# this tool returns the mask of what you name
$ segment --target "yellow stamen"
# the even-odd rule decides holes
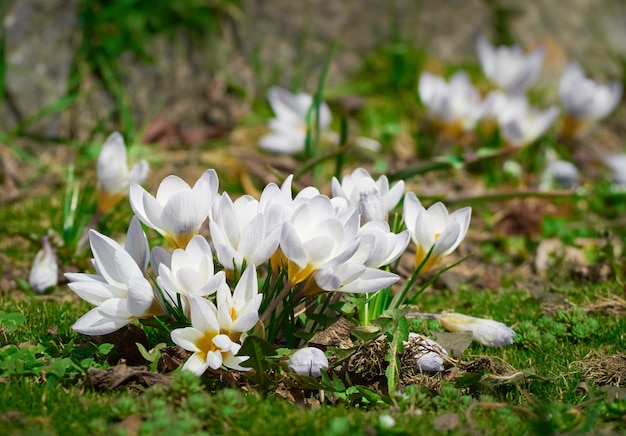
[[[213,342],[213,340],[218,333],[217,331],[213,331],[209,332],[205,332],[203,336],[198,339],[195,344],[199,350],[198,354],[200,358],[206,361],[206,359],[208,352],[215,351],[217,350],[217,346]]]
[[[435,255],[431,253],[431,255],[426,262],[420,271],[420,275],[424,274],[429,271],[440,261],[443,256],[439,255]],[[415,266],[416,268],[423,262],[429,252],[418,246],[416,248]]]
[[[177,234],[173,236],[165,233],[162,234],[168,241],[171,245],[177,248],[185,249],[191,239],[199,233],[195,231],[193,232],[189,232]]]
[[[561,134],[562,138],[567,139],[571,139],[575,137],[582,130],[585,125],[585,121],[577,119],[569,115],[564,115],[562,122]]]
[[[103,213],[111,209],[124,198],[126,194],[124,192],[120,193],[113,193],[105,191],[99,189],[97,193],[97,211]]]
[[[311,264],[307,264],[306,267],[302,268],[292,261],[288,261],[288,277],[292,284],[297,284],[303,281],[315,270],[315,266]]]

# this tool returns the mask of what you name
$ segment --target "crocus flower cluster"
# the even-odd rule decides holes
[[[539,47],[526,56],[519,46],[505,47],[493,47],[485,37],[480,36],[476,45],[478,56],[484,75],[498,88],[482,98],[463,71],[458,72],[447,82],[441,77],[425,72],[421,74],[418,89],[420,97],[434,126],[441,131],[444,138],[455,139],[463,133],[473,130],[480,121],[495,121],[504,140],[514,146],[523,146],[533,142],[546,133],[558,116],[559,110],[555,105],[545,110],[540,110],[530,105],[525,93],[536,81],[539,76],[544,56],[544,49]],[[564,71],[560,80],[559,91],[564,113],[561,137],[572,138],[590,124],[606,117],[613,111],[621,98],[622,86],[617,80],[604,85],[586,78],[583,70],[578,63],[572,62]]]
[[[237,355],[247,333],[260,321],[269,322],[258,312],[263,304],[266,311],[278,310],[284,295],[259,292],[259,275],[264,273],[263,283],[277,282],[277,289],[291,291],[296,302],[324,292],[369,293],[388,288],[400,278],[387,267],[403,254],[411,240],[416,244],[416,266],[431,255],[421,272],[425,272],[458,246],[468,231],[471,209],[464,208],[450,214],[440,202],[425,210],[413,192],[406,196],[404,207],[405,231],[392,232],[387,219],[404,196],[404,182],[398,182],[391,187],[385,175],[374,180],[366,170],[359,168],[342,180],[332,179],[332,198],[309,185],[294,196],[292,192],[293,176],[287,177],[281,185],[269,183],[258,198],[246,195],[233,200],[227,192],[218,193],[218,176],[214,170],[208,170],[191,186],[177,176],[168,176],[161,182],[155,197],[137,184],[131,185],[129,199],[134,213],[123,245],[92,229],[89,234],[95,274],[67,273],[71,290],[95,307],[73,324],[75,330],[86,335],[101,335],[114,332],[134,320],[159,317],[189,324],[171,332],[171,340],[192,353],[183,368],[201,374],[209,368],[246,369],[241,365],[248,357]],[[169,250],[160,246],[150,248],[141,223],[162,235],[172,246]],[[295,354],[291,365],[298,373],[302,363]]]
[[[332,115],[328,103],[321,101],[317,110],[315,107],[313,96],[302,92],[292,93],[286,89],[274,86],[268,90],[268,99],[271,107],[276,117],[269,121],[270,133],[259,139],[259,146],[264,150],[275,153],[290,154],[297,154],[305,151],[306,141],[309,125],[314,125],[319,129],[320,139],[324,141],[335,145],[339,143],[340,137],[338,133],[329,130],[332,119]],[[375,152],[381,151],[381,143],[371,138],[356,136],[353,143],[360,148]],[[313,120],[317,120],[315,125]]]
[[[545,111],[539,111],[528,104],[525,92],[538,78],[544,54],[543,49],[539,48],[528,55],[524,54],[519,46],[494,48],[485,37],[481,36],[477,42],[478,57],[485,76],[499,88],[486,95],[483,99],[471,83],[466,73],[462,71],[456,73],[447,84],[443,78],[425,72],[421,74],[418,88],[420,97],[434,125],[442,132],[442,136],[453,139],[465,132],[472,131],[480,121],[496,120],[504,140],[514,146],[523,146],[532,143],[547,131],[558,115],[558,109],[554,106]]]

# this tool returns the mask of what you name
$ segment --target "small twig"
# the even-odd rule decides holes
[[[272,300],[261,316],[260,319],[261,322],[265,322],[272,312],[277,308],[279,303],[286,297],[291,290],[294,285],[288,280],[283,288],[279,294],[274,298]]]

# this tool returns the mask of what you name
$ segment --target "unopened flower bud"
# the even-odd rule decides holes
[[[320,369],[327,370],[329,365],[327,358],[320,349],[313,347],[306,347],[295,352],[291,357],[288,364],[288,367],[299,375],[320,377],[321,373]]]
[[[29,283],[34,291],[41,294],[47,289],[57,285],[58,281],[58,267],[55,253],[46,236],[43,239],[43,247],[36,255],[29,277]]]
[[[448,354],[444,348],[436,342],[422,335],[414,333],[409,333],[408,342],[404,342],[405,354],[408,353],[415,359],[416,368],[420,371],[433,372],[439,372],[444,370],[442,354],[447,356]]]
[[[457,313],[442,314],[437,316],[437,320],[447,331],[458,332],[468,331],[472,333],[474,339],[486,346],[495,347],[512,344],[515,335],[515,331],[503,323],[489,319],[477,318]]]

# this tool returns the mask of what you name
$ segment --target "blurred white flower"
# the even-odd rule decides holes
[[[405,197],[404,204],[404,219],[411,238],[416,245],[416,251],[415,266],[419,266],[425,259],[430,249],[434,246],[431,254],[419,273],[423,274],[428,271],[445,256],[449,254],[457,248],[465,237],[468,230],[471,217],[471,207],[465,207],[449,214],[443,203],[437,202],[427,209],[423,207],[413,192],[408,192]]]
[[[495,347],[512,344],[515,336],[515,331],[503,323],[489,319],[478,318],[456,313],[448,313],[435,316],[438,321],[446,330],[454,332],[463,332],[467,331],[472,333],[474,339],[486,346]]]
[[[233,202],[226,192],[213,205],[212,219],[209,224],[212,242],[219,262],[226,270],[231,271],[235,268],[241,272],[244,259],[249,263],[262,266],[276,252],[279,242],[282,222],[287,220],[289,213],[284,205],[278,204],[264,204],[264,209],[261,208],[261,203],[250,196],[242,196]],[[274,192],[278,195],[278,188],[275,186]]]
[[[177,176],[171,175],[165,178],[160,184],[155,198],[137,184],[132,184],[130,188],[130,203],[133,210],[138,217],[144,224],[160,233],[176,248],[184,248],[193,237],[198,234],[201,225],[207,217],[214,199],[218,196],[217,192],[219,180],[216,173],[213,169],[205,171],[192,188],[185,182]]]
[[[569,138],[574,137],[586,123],[597,121],[607,117],[615,108],[619,102],[622,94],[622,84],[617,81],[612,81],[607,85],[601,84],[587,78],[581,66],[575,62],[569,64],[561,77],[559,90],[565,113],[562,135]]]
[[[96,306],[72,325],[75,331],[88,335],[102,335],[111,333],[126,325],[134,319],[143,318],[165,314],[165,310],[160,304],[150,283],[144,275],[149,261],[147,239],[137,218],[134,216],[129,227],[124,248],[108,237],[101,234],[94,230],[90,230],[89,238],[93,256],[93,264],[97,274],[66,273],[70,289],[83,299]]]
[[[108,137],[103,146],[97,162],[97,173],[98,185],[97,189],[98,203],[97,208],[99,212],[104,212],[110,209],[118,203],[122,198],[128,194],[129,186],[134,183],[141,184],[146,178],[148,174],[149,168],[147,161],[143,160],[135,164],[129,172],[127,161],[127,153],[123,138],[120,133],[114,132]]]
[[[521,94],[531,85],[537,80],[541,69],[545,51],[543,47],[539,47],[528,55],[524,54],[519,46],[515,45],[510,47],[502,46],[496,48],[492,46],[485,36],[481,35],[477,41],[477,51],[480,63],[485,76],[502,89],[506,90],[510,94]]]
[[[606,166],[612,170],[612,181],[616,188],[622,189],[626,187],[626,154],[611,154],[604,157],[603,161]]]
[[[375,220],[386,220],[389,212],[395,208],[401,199],[404,193],[404,181],[398,181],[390,190],[388,179],[384,174],[375,181],[364,168],[357,168],[349,175],[344,176],[340,185],[337,178],[333,177],[331,186],[333,197],[341,197],[347,200],[349,204],[358,209],[360,216],[360,220],[362,224]]]
[[[329,365],[328,360],[325,355],[320,349],[313,347],[306,347],[296,351],[290,358],[288,365],[290,369],[299,375],[307,376],[320,377],[321,375],[321,370],[327,370]]]
[[[578,187],[579,177],[579,173],[575,165],[570,162],[561,160],[557,160],[550,163],[546,168],[542,176],[540,187],[541,189],[546,190],[550,189],[555,185],[560,188],[571,189]]]
[[[257,324],[259,317],[258,311],[263,297],[258,291],[258,284],[255,264],[249,264],[239,280],[232,294],[228,287],[218,289],[216,296],[217,314],[221,333],[228,335],[231,340],[236,342],[240,340],[242,334],[250,330]]]
[[[434,372],[439,372],[444,370],[442,354],[447,356],[448,354],[444,348],[436,342],[422,335],[413,332],[409,333],[408,341],[404,343],[405,353],[410,353],[415,360],[416,367],[419,371]]]
[[[493,119],[498,120],[503,112],[505,111],[508,104],[511,99],[515,99],[517,97],[511,97],[503,91],[499,90],[493,90],[487,94],[484,100],[482,118],[485,119]]]
[[[558,116],[559,111],[557,107],[553,106],[545,111],[541,112],[530,106],[525,96],[516,96],[514,97],[509,97],[498,115],[498,124],[502,137],[509,143],[515,146],[522,146],[530,144],[543,135],[550,127]]]
[[[37,253],[29,275],[29,283],[32,289],[39,294],[44,293],[46,289],[57,285],[58,281],[58,268],[56,254],[49,241],[47,236],[42,239],[42,249]]]
[[[304,151],[307,131],[307,115],[313,103],[312,95],[301,93],[293,94],[284,88],[272,87],[268,92],[268,99],[276,117],[268,122],[272,133],[261,138],[259,143],[260,147],[271,152],[291,154],[295,154]],[[321,133],[327,129],[331,121],[331,113],[326,102],[321,102],[319,109],[319,125]]]
[[[211,295],[221,290],[229,292],[224,271],[214,272],[213,254],[210,245],[203,236],[197,235],[190,240],[185,249],[177,249],[172,253],[169,265],[165,263],[160,263],[156,280],[171,305],[177,306],[179,300],[186,315],[189,315],[189,306],[188,299],[190,295],[203,296]]]
[[[247,372],[250,368],[240,367],[241,363],[249,359],[249,356],[236,356],[242,346],[231,340],[228,335],[223,333],[219,322],[216,307],[209,301],[201,297],[190,295],[189,297],[191,322],[192,326],[173,330],[171,334],[172,341],[183,348],[194,353],[185,363],[181,369],[191,371],[200,376],[209,368],[216,370],[223,365],[228,368]]]
[[[389,429],[395,426],[396,425],[396,421],[395,420],[391,415],[387,414],[381,414],[379,417],[379,422],[380,426],[384,429]]]
[[[418,88],[421,101],[426,107],[429,116],[433,121],[447,136],[454,137],[464,131],[472,130],[482,115],[482,105],[480,95],[470,82],[468,75],[464,72],[458,72],[452,76],[448,84],[442,77],[425,72],[420,75]]]

